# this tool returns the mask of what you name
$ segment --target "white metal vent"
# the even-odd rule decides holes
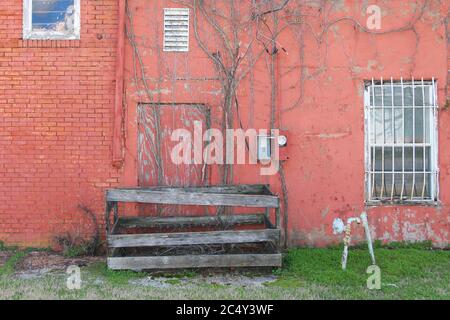
[[[382,202],[401,202],[405,203],[424,202],[434,202],[438,200],[439,193],[438,176],[438,169],[437,98],[437,88],[435,80],[427,81],[422,80],[401,81],[382,81],[373,80],[367,83],[365,93],[366,171],[366,200],[371,203]]]
[[[190,13],[188,8],[165,8],[164,11],[164,51],[170,51],[185,52],[189,51],[189,13]]]

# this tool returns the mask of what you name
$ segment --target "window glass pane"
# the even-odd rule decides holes
[[[413,108],[405,108],[404,111],[405,115],[404,113],[404,137],[405,135],[404,143],[412,143],[413,141]]]
[[[416,171],[426,171],[430,171],[431,169],[430,147],[422,148],[424,147],[416,147],[415,170]],[[425,159],[424,156],[424,150],[425,152]]]
[[[430,86],[425,86],[424,89],[424,106],[430,106],[432,105],[431,88]]]
[[[413,170],[413,161],[414,163],[413,154],[413,147],[406,147],[404,148],[405,152],[404,156],[405,166],[405,171],[412,172]]]
[[[425,170],[424,169],[424,161],[423,163],[424,157],[423,153],[423,148],[416,148],[415,151],[415,170],[416,172]]]
[[[403,192],[403,196],[410,199],[412,192],[411,194],[413,183],[413,176],[415,176],[411,173],[407,173],[406,175],[405,173],[405,183]]]
[[[425,176],[425,192],[424,197],[431,198],[432,198],[431,189],[431,173],[426,173]]]
[[[373,195],[371,195],[375,198],[380,198],[381,192],[382,181],[382,177],[383,175],[379,173],[375,173],[377,174],[374,174],[374,180],[373,191]]]
[[[404,139],[403,128],[403,110],[400,108],[394,108],[394,121],[395,133],[394,131],[395,139],[395,144],[399,144],[403,143]]]
[[[382,106],[382,99],[381,86],[375,86],[374,89],[374,100],[375,106]]]
[[[392,156],[393,148],[391,147],[386,147],[384,148],[384,152],[385,162],[384,171],[392,171],[393,169],[392,164],[392,160],[393,154]]]
[[[384,197],[390,197],[392,192],[392,181],[393,183],[392,175],[390,172],[389,174],[385,174],[384,179]]]
[[[403,148],[401,147],[395,147],[395,151],[394,158],[395,168],[394,168],[396,172],[401,172],[403,168]]]
[[[424,143],[424,132],[423,128],[424,120],[423,122],[424,114],[424,109],[422,108],[415,108],[415,142],[418,143]]]
[[[372,148],[372,158],[374,162],[373,165],[372,170],[377,171],[382,171],[382,158],[383,152],[381,147],[375,147],[377,148]]]
[[[391,84],[388,84],[383,86],[384,105],[384,106],[388,106],[391,107],[392,105],[392,88]]]
[[[368,112],[369,112],[369,117],[368,121],[371,123],[367,126],[370,127],[370,143],[371,145],[375,143],[376,130],[375,129],[373,120],[374,118],[374,114],[375,112],[373,108],[370,108]]]
[[[404,87],[404,105],[407,106],[413,106],[413,93],[412,88],[411,86],[408,86]]]
[[[425,143],[429,143],[431,142],[430,137],[430,118],[432,110],[430,108],[426,108],[424,125],[425,133]]]
[[[385,108],[384,111],[384,117],[385,129],[384,127],[385,133],[385,143],[389,144],[394,143],[393,128],[393,124],[392,117],[393,109],[391,108]]]
[[[401,86],[395,86],[394,89],[394,105],[397,106],[402,106],[402,93]]]
[[[32,0],[32,27],[33,31],[47,31],[70,32],[74,31],[74,23],[75,13],[74,0]]]
[[[374,87],[372,86],[369,87],[370,102],[369,102],[371,106],[375,106],[374,91]]]
[[[420,86],[414,88],[415,96],[414,95],[415,101],[415,106],[422,106],[424,105],[423,92],[421,84]]]
[[[374,128],[375,132],[375,142],[376,144],[380,144],[384,143],[383,130],[384,130],[383,125],[383,114],[382,109],[378,108],[379,109],[375,109],[375,118],[374,120],[375,124]]]
[[[395,182],[394,189],[394,197],[400,198],[400,197],[402,193],[403,180],[403,176],[404,175],[396,173],[394,177],[394,184]]]

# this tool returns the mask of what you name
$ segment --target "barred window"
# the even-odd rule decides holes
[[[437,116],[437,94],[435,81],[416,80],[406,81],[402,79],[398,81],[391,80],[387,82],[382,80],[366,82],[365,93],[366,187],[366,200],[370,203],[410,203],[433,202],[438,201]]]
[[[23,15],[23,35],[24,39],[78,39],[80,35],[80,0],[24,0]]]

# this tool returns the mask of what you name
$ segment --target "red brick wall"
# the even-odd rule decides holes
[[[22,0],[1,0],[0,5],[0,240],[13,244],[42,246],[51,244],[53,236],[63,233],[70,228],[75,234],[85,235],[92,231],[92,224],[77,207],[84,204],[98,214],[99,223],[103,224],[103,189],[117,184],[119,174],[111,165],[112,124],[115,81],[115,64],[117,21],[117,0],[83,0],[81,6],[81,40],[71,41],[22,41]]]

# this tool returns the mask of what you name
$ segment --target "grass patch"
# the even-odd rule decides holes
[[[65,257],[70,258],[74,258],[84,256],[86,253],[86,249],[85,247],[81,245],[77,245],[77,246],[68,247],[64,249],[63,253]]]
[[[132,280],[146,277],[147,275],[146,274],[141,272],[127,271],[113,271],[108,269],[106,272],[106,278],[111,284],[116,285],[127,285],[131,279]]]
[[[8,246],[2,241],[0,241],[0,251],[14,251],[18,250],[18,247],[14,246]]]
[[[118,285],[122,286],[128,284],[130,280],[140,279],[149,275],[143,272],[125,271],[116,271],[108,269],[106,263],[96,263],[84,269],[84,271],[90,274],[90,275],[104,278],[107,282],[113,285]]]
[[[169,279],[165,280],[165,283],[172,285],[180,285],[182,283],[180,279],[174,278],[176,279]]]
[[[10,276],[10,275],[14,274],[16,264],[20,262],[27,254],[27,252],[23,251],[17,251],[10,257],[0,269],[0,276],[4,277],[5,276]]]
[[[299,277],[293,276],[283,276],[276,280],[276,281],[266,284],[267,287],[278,287],[286,289],[298,288],[303,286],[305,284],[303,280]]]
[[[439,296],[450,297],[450,252],[437,250],[424,250],[422,246],[418,247],[404,245],[402,249],[392,249],[384,247],[375,250],[378,265],[381,269],[382,289],[378,292],[371,291],[366,288],[367,279],[369,275],[366,272],[371,263],[368,251],[356,248],[350,249],[349,258],[346,271],[341,270],[340,262],[342,250],[337,248],[317,249],[292,249],[286,255],[284,261],[284,268],[277,272],[280,276],[279,280],[273,284],[283,287],[290,283],[294,286],[295,281],[322,285],[351,298],[362,298],[372,294],[379,297],[384,295],[388,297],[394,295],[398,295],[404,298],[416,298],[420,297],[431,298]]]
[[[155,278],[160,277],[168,278],[185,279],[191,279],[199,275],[196,271],[192,270],[182,270],[184,271],[164,272],[159,272],[155,274],[153,274]]]

